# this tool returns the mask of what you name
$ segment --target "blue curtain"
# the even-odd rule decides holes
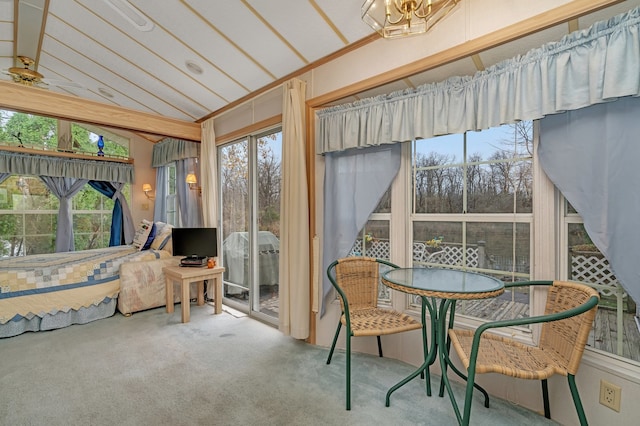
[[[154,203],[154,222],[167,222],[167,182],[168,166],[160,166],[156,168],[156,197]]]
[[[201,198],[197,190],[191,190],[186,182],[186,178],[187,174],[192,172],[196,174],[199,183],[200,177],[197,168],[196,159],[192,158],[181,159],[176,161],[176,194],[178,201],[181,222],[180,223],[182,227],[201,227],[203,222],[201,203]]]
[[[638,251],[636,242],[640,240],[640,229],[636,221],[640,207],[640,187],[638,183],[638,160],[640,156],[640,145],[637,138],[640,133],[640,98],[625,98],[617,101],[546,117],[540,121],[540,140],[538,155],[541,165],[551,180],[581,216],[586,230],[593,242],[608,260],[613,271],[625,290],[636,302],[640,302],[640,270],[638,266]]]
[[[200,154],[200,143],[196,142],[172,138],[166,138],[154,145],[152,155],[152,167],[160,167],[178,160],[189,158],[197,158]]]
[[[323,262],[323,299],[321,316],[325,314],[327,304],[332,300],[332,286],[326,275],[327,268],[334,260],[347,256],[356,239],[358,233],[363,227],[398,173],[401,159],[401,144],[397,144],[365,149],[354,149],[341,152],[329,153],[325,155]]]
[[[154,205],[154,221],[167,222],[166,207],[166,181],[167,165],[176,163],[176,195],[180,216],[179,224],[183,227],[201,227],[203,222],[202,199],[198,191],[190,190],[185,181],[187,173],[194,172],[201,187],[201,181],[197,161],[200,154],[200,143],[171,138],[166,138],[154,145],[152,157],[152,167],[156,168],[156,197]]]
[[[116,246],[120,245],[131,244],[135,231],[131,214],[129,207],[125,198],[121,191],[122,187],[120,184],[101,181],[90,181],[89,185],[102,194],[114,200],[114,207],[112,213],[112,219],[109,246]]]

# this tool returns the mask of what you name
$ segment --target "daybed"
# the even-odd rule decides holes
[[[157,233],[154,241],[147,241],[143,251],[139,244],[81,251],[15,257],[0,259],[0,337],[10,337],[29,331],[49,330],[75,324],[82,324],[114,315],[117,306],[120,312],[126,314],[165,305],[165,280],[162,268],[169,265],[177,265],[179,257],[172,256],[169,225],[163,234]],[[148,234],[136,237],[147,238]]]

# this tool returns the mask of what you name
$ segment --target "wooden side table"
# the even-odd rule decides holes
[[[182,322],[185,323],[190,321],[190,282],[198,282],[197,306],[204,306],[204,280],[215,280],[214,290],[215,314],[220,314],[222,311],[222,275],[225,270],[224,266],[211,268],[203,267],[191,267],[169,266],[162,268],[166,278],[166,312],[170,313],[174,312],[174,282],[178,282],[181,286],[181,299]]]

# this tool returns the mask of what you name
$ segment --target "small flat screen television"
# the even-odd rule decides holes
[[[217,256],[217,228],[172,228],[172,234],[173,256],[199,257],[204,258]]]

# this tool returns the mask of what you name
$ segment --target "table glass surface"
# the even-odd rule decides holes
[[[439,268],[400,268],[390,270],[382,274],[383,279],[399,286],[405,287],[409,293],[412,289],[437,292],[457,293],[464,294],[489,292],[496,291],[504,288],[503,282],[493,277],[473,272]]]

